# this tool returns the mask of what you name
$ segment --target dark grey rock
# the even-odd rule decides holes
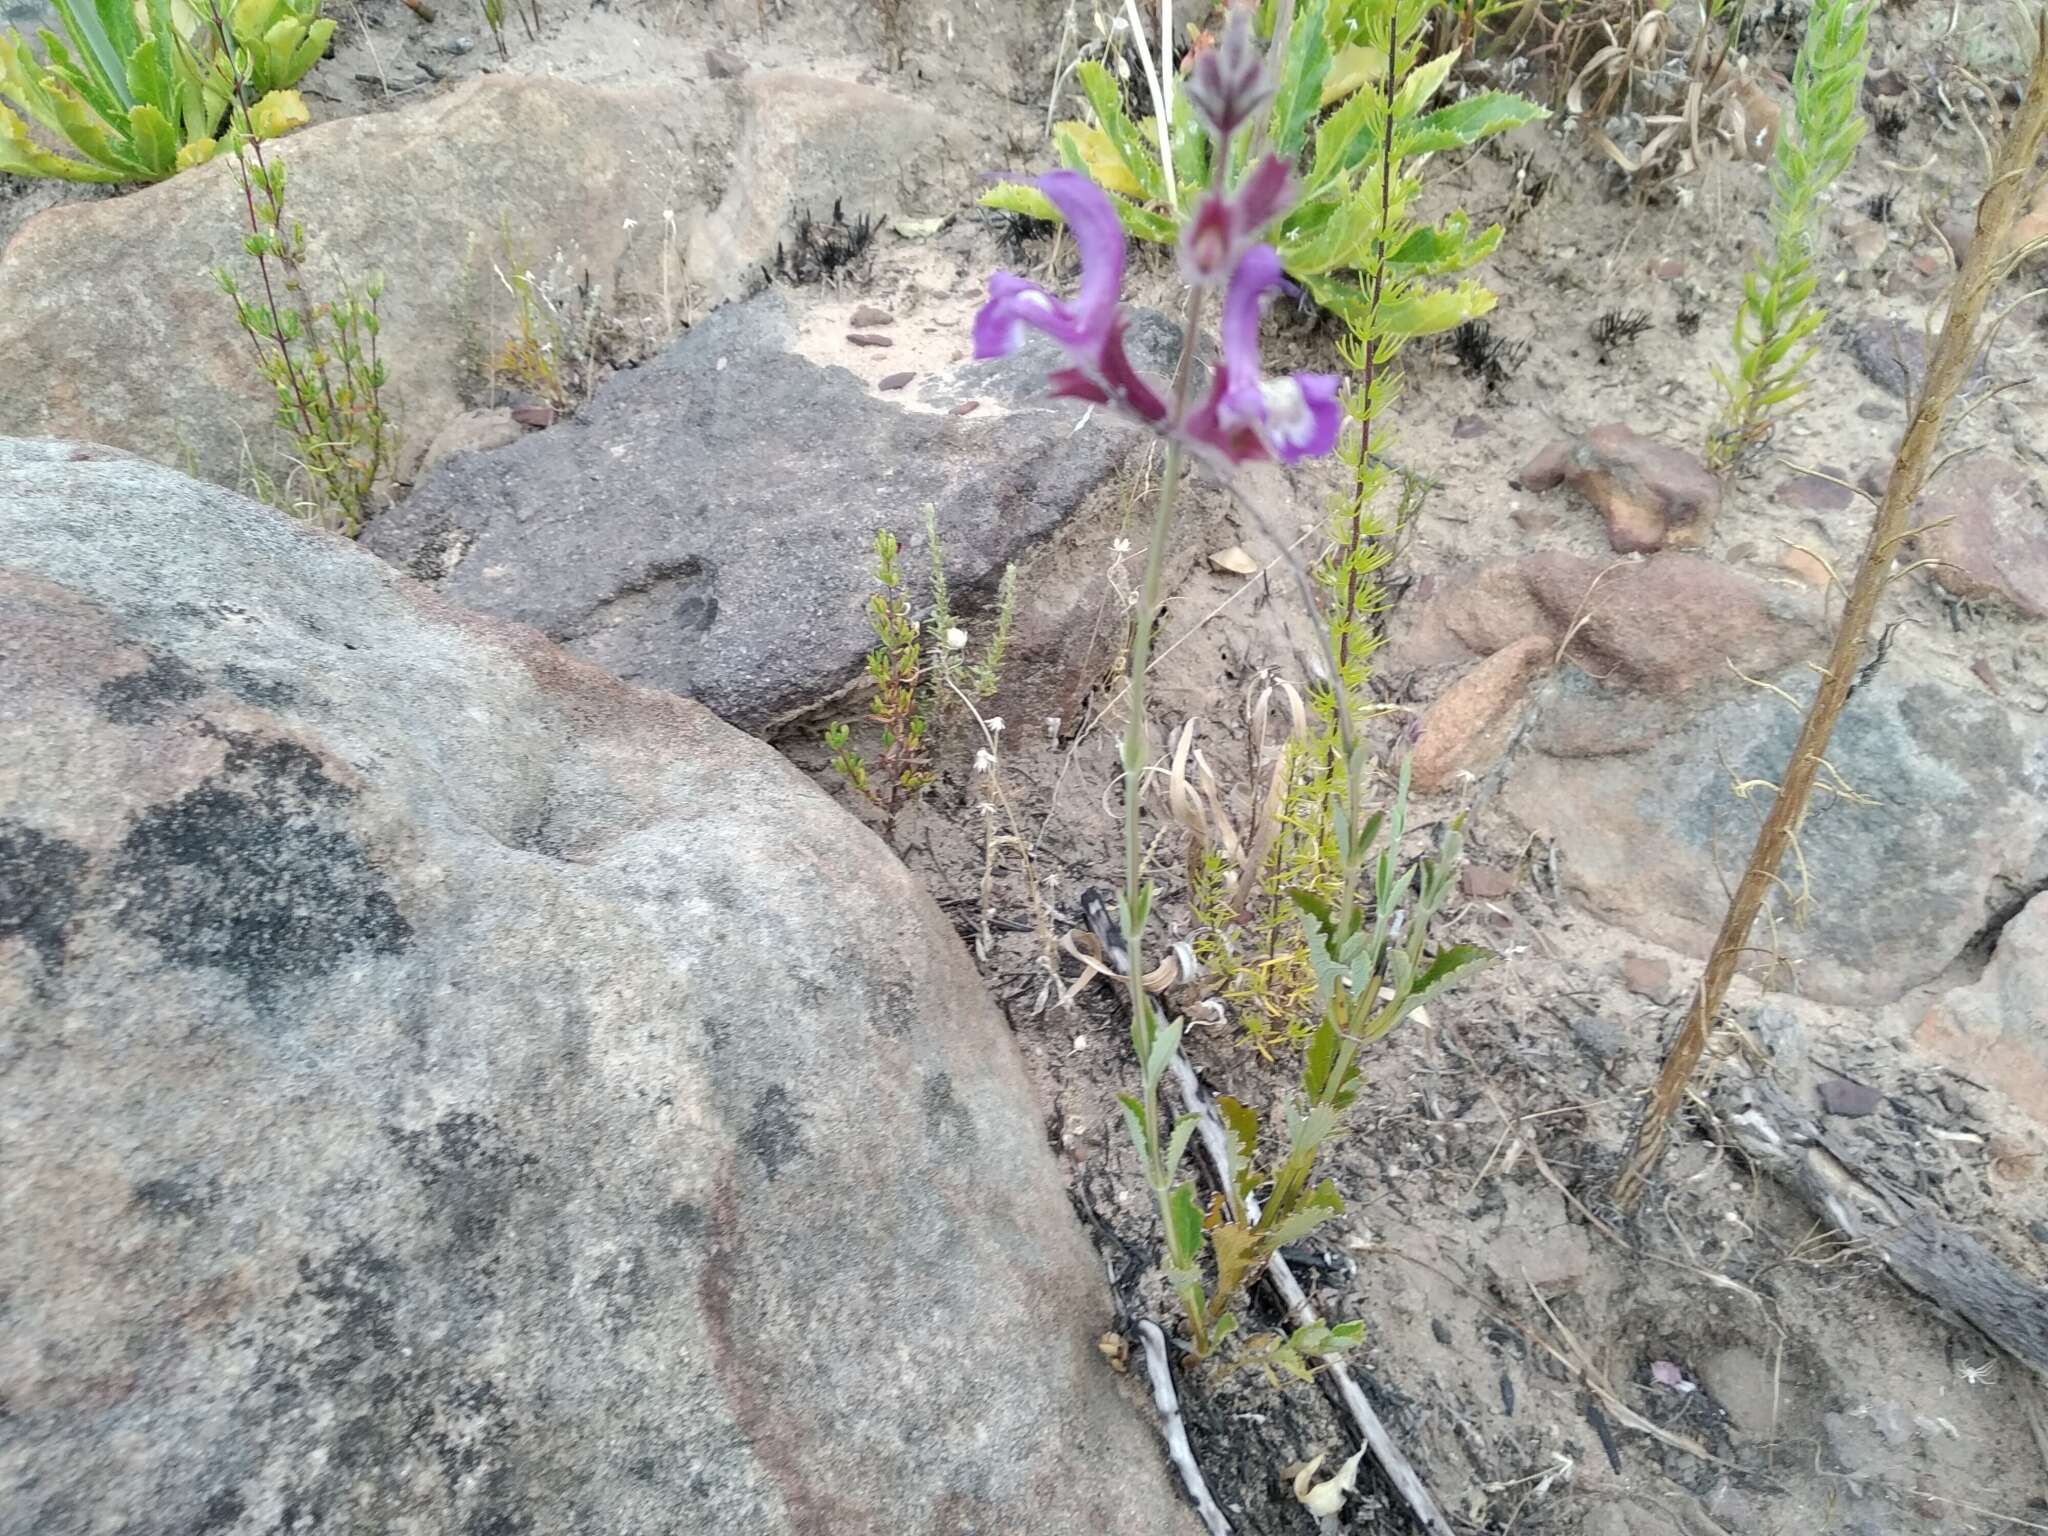
[[[1917,392],[1925,379],[1929,342],[1921,327],[1898,320],[1871,319],[1851,325],[1846,329],[1845,344],[1853,361],[1866,378],[1890,394],[1904,399]],[[1983,384],[1988,376],[1981,357],[1972,367],[1962,386],[1965,395]]]
[[[1189,1530],[1147,1415],[1124,1395],[1094,1345],[1110,1314],[1100,1268],[1071,1214],[1018,1053],[945,918],[892,855],[786,761],[683,699],[628,687],[525,630],[466,614],[343,541],[160,467],[63,444],[0,442],[0,1183],[0,1308],[5,1325],[0,1533],[269,1531],[931,1536],[973,1530],[1161,1536]]]
[[[1629,1038],[1626,1030],[1616,1022],[1597,1015],[1582,1015],[1573,1019],[1570,1028],[1573,1038],[1594,1061],[1604,1065],[1612,1062],[1624,1054],[1628,1047]]]
[[[1857,1082],[1831,1077],[1819,1080],[1816,1090],[1821,1109],[1825,1114],[1846,1118],[1860,1118],[1873,1114],[1883,1102],[1883,1096],[1878,1090]]]
[[[705,64],[708,77],[713,80],[723,80],[736,79],[745,74],[750,66],[744,58],[728,50],[714,47],[706,50]]]
[[[1051,351],[1038,345],[1005,360],[954,367],[885,400],[844,368],[820,366],[797,353],[786,301],[772,291],[714,313],[647,366],[613,376],[575,419],[488,455],[454,458],[424,479],[407,501],[371,524],[364,544],[468,607],[535,626],[573,652],[625,678],[699,699],[729,721],[760,731],[815,704],[857,677],[872,638],[862,611],[873,584],[872,536],[886,526],[903,541],[906,569],[920,588],[928,559],[921,508],[936,505],[952,591],[964,612],[993,591],[1004,564],[1030,552],[1118,469],[1135,435],[1101,410],[1077,429],[1079,411],[1042,393]],[[1134,323],[1131,349],[1142,367],[1169,368],[1178,338],[1161,316]],[[971,417],[945,414],[970,399],[984,403]]]

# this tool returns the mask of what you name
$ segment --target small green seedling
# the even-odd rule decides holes
[[[880,730],[880,752],[872,764],[854,745],[851,724],[832,724],[823,736],[834,770],[883,814],[885,835],[891,837],[902,807],[934,782],[931,725],[956,698],[990,697],[997,689],[1016,596],[1016,567],[1005,567],[992,637],[979,657],[971,653],[969,637],[954,619],[944,573],[935,506],[926,506],[925,517],[932,558],[930,621],[922,625],[914,617],[894,533],[878,529],[873,544],[877,590],[868,600],[865,616],[877,642],[866,658],[866,674],[871,693],[869,718]]]
[[[1709,463],[1724,472],[1769,435],[1775,421],[1808,386],[1799,378],[1816,349],[1809,341],[1827,316],[1814,297],[1820,279],[1813,262],[1820,200],[1849,164],[1867,125],[1858,104],[1867,65],[1870,0],[1815,0],[1794,68],[1792,127],[1778,141],[1772,172],[1771,244],[1758,265],[1746,274],[1733,328],[1734,370],[1713,369],[1726,401],[1707,441]]]

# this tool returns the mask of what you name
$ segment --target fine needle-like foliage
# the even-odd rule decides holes
[[[1799,377],[1816,349],[1809,340],[1827,316],[1814,297],[1820,277],[1813,264],[1820,200],[1849,164],[1866,127],[1858,103],[1867,65],[1870,0],[1815,0],[1794,68],[1792,126],[1778,141],[1772,172],[1771,241],[1746,278],[1733,329],[1734,369],[1713,371],[1726,399],[1707,443],[1709,461],[1718,471],[1727,469],[1768,434],[1776,417],[1807,387]]]
[[[1389,414],[1400,396],[1400,354],[1413,337],[1443,332],[1493,308],[1495,295],[1463,274],[1490,255],[1503,233],[1498,226],[1474,232],[1462,212],[1425,225],[1414,214],[1430,159],[1544,114],[1532,104],[1491,92],[1431,111],[1456,61],[1455,51],[1426,58],[1432,18],[1428,0],[1338,0],[1342,45],[1319,67],[1328,9],[1311,2],[1294,25],[1283,77],[1312,82],[1320,69],[1341,74],[1342,105],[1315,127],[1308,196],[1319,188],[1349,270],[1342,275],[1308,276],[1309,289],[1343,321],[1346,333],[1338,348],[1348,374],[1341,402],[1347,426],[1335,451],[1348,472],[1346,488],[1332,506],[1324,555],[1314,569],[1330,631],[1335,679],[1314,695],[1317,731],[1289,744],[1267,837],[1252,840],[1253,862],[1233,868],[1216,852],[1197,871],[1194,895],[1205,926],[1198,952],[1262,1050],[1276,1031],[1298,1039],[1314,1026],[1310,946],[1284,893],[1301,888],[1335,901],[1343,874],[1337,830],[1348,760],[1337,739],[1337,689],[1362,717],[1371,711],[1366,688],[1385,597],[1378,575],[1389,555],[1390,535],[1412,519],[1427,486],[1410,475],[1391,487]],[[1297,217],[1282,228],[1305,229]]]

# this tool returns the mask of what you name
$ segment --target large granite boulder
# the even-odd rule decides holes
[[[593,284],[608,319],[638,337],[672,324],[676,294],[726,294],[769,261],[796,208],[829,209],[835,199],[872,215],[953,206],[970,182],[967,127],[890,90],[796,73],[763,70],[730,82],[636,89],[585,86],[551,76],[489,75],[404,110],[323,123],[293,135],[280,151],[290,170],[288,208],[307,225],[311,281],[324,286],[337,269],[386,277],[381,345],[402,432],[401,477],[482,386],[478,351],[504,343],[517,329],[492,268],[513,257],[567,288]],[[109,442],[230,486],[244,482],[249,458],[282,474],[289,448],[273,427],[274,399],[210,270],[226,264],[255,288],[235,167],[226,157],[124,197],[54,208],[28,222],[0,256],[0,430]],[[787,141],[791,120],[815,129],[806,147]]]
[[[955,365],[888,394],[802,353],[790,302],[771,290],[712,314],[646,366],[612,376],[572,421],[490,453],[456,455],[427,475],[407,500],[369,525],[363,543],[468,607],[528,624],[619,676],[699,699],[729,721],[760,731],[806,709],[858,675],[872,637],[863,610],[874,585],[873,536],[879,526],[897,531],[916,584],[928,560],[921,507],[935,506],[952,590],[966,605],[993,589],[1005,563],[1028,554],[1118,472],[1135,435],[1103,410],[1088,415],[1043,393],[1048,351],[1035,345],[1004,361]],[[1162,316],[1143,314],[1131,331],[1132,354],[1145,366],[1170,368],[1178,339]]]
[[[0,1522],[6,1536],[312,1530],[442,1533],[1163,1533],[1188,1529],[1147,1423],[1093,1349],[1107,1312],[1099,1271],[1070,1212],[1016,1050],[941,914],[885,849],[784,761],[689,702],[624,685],[524,630],[467,615],[347,543],[165,470],[89,448],[0,441]]]

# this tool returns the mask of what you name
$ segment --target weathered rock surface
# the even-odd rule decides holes
[[[1880,1004],[1938,975],[1961,953],[2013,887],[2048,874],[2048,741],[2036,724],[1976,694],[1908,674],[1896,664],[1858,690],[1835,733],[1827,758],[1845,786],[1870,803],[1829,793],[1826,774],[1756,939],[1796,969],[1800,991],[1823,1001]],[[1593,910],[1630,931],[1692,955],[1705,956],[1814,687],[1811,670],[1799,666],[1766,678],[1799,702],[1796,707],[1763,688],[1674,702],[1607,687],[1578,672],[1566,672],[1557,697],[1530,731],[1503,787],[1500,805],[1529,829],[1554,840],[1567,887]]]
[[[661,325],[663,282],[720,298],[757,278],[798,205],[827,213],[836,197],[861,213],[920,208],[965,187],[964,128],[901,96],[853,83],[767,70],[709,87],[634,90],[586,87],[553,77],[490,75],[406,110],[315,125],[290,139],[291,206],[307,221],[312,272],[385,273],[382,349],[400,411],[404,476],[477,386],[474,351],[505,229],[521,259],[597,285],[606,310],[635,333]],[[275,469],[286,455],[272,428],[273,401],[209,269],[245,267],[233,165],[224,159],[115,200],[55,208],[25,225],[0,258],[0,430],[107,442],[229,485],[242,481],[244,449]]]
[[[2005,924],[1986,972],[1975,984],[1954,990],[1926,1014],[1916,1032],[1916,1042],[1956,1069],[1992,1086],[2048,1132],[2048,894],[2040,894]]]
[[[1567,659],[1604,678],[1655,695],[1680,695],[1707,680],[1730,680],[1730,663],[1752,676],[1771,673],[1819,650],[1824,642],[1817,601],[1755,579],[1701,556],[1666,551],[1636,563],[1616,564],[1548,551],[1480,568],[1449,583],[1409,616],[1401,615],[1382,664],[1385,671],[1427,670],[1493,654],[1531,634],[1546,635],[1554,646],[1577,626]]]
[[[1519,472],[1518,483],[1536,493],[1567,484],[1602,514],[1611,547],[1621,553],[1647,552],[1670,547],[1698,547],[1706,543],[1721,506],[1720,483],[1694,455],[1664,442],[1639,435],[1623,424],[1607,424],[1549,446]]]
[[[1555,644],[1545,635],[1532,635],[1511,644],[1481,660],[1428,706],[1422,717],[1422,731],[1411,760],[1412,783],[1419,792],[1435,792],[1465,773],[1479,773],[1497,762],[1516,725],[1533,682],[1551,663]]]
[[[790,309],[771,291],[714,313],[645,367],[611,377],[577,418],[492,454],[455,458],[424,479],[409,500],[372,523],[362,542],[469,607],[529,624],[622,677],[697,698],[731,721],[758,730],[818,702],[857,676],[872,637],[862,610],[874,586],[872,536],[886,526],[903,541],[905,570],[920,584],[929,560],[921,507],[936,505],[951,588],[963,605],[993,589],[1005,562],[1021,558],[1116,472],[1134,438],[1102,411],[1076,431],[1077,410],[1042,394],[1047,359],[1041,348],[924,377],[910,390],[880,396],[843,368],[815,364],[796,349]],[[1174,341],[1163,321],[1147,316],[1132,328],[1134,357],[1167,366]],[[963,398],[985,401],[972,417],[948,413]]]
[[[2048,618],[2048,485],[2011,462],[1974,454],[1949,465],[1930,485],[1912,516],[1926,530],[1917,540],[1926,578],[1965,600],[2004,602],[2028,618]]]
[[[784,761],[686,701],[625,686],[525,631],[467,615],[345,543],[152,465],[58,444],[0,442],[0,1188],[1,1379],[0,1528],[8,1532],[319,1530],[425,1533],[1164,1533],[1189,1529],[1144,1419],[1120,1396],[1093,1345],[1106,1317],[1100,1275],[1067,1206],[1016,1051],[941,914],[888,852]]]

